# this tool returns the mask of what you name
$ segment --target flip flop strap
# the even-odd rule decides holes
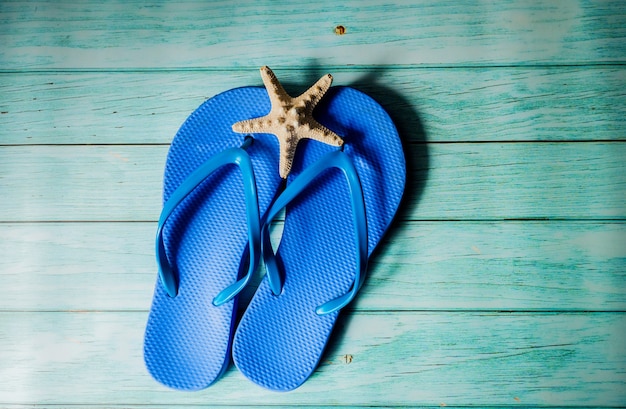
[[[341,169],[347,180],[350,194],[354,231],[354,237],[357,253],[356,262],[357,272],[351,289],[345,294],[322,304],[316,308],[316,313],[322,316],[339,310],[348,304],[356,295],[364,280],[367,268],[368,250],[368,241],[367,222],[362,187],[356,169],[349,156],[342,151],[332,151],[307,168],[291,182],[276,200],[268,211],[266,220],[262,228],[262,251],[266,270],[271,290],[276,295],[281,294],[283,283],[269,235],[269,225],[276,215],[310,185],[319,175],[332,168]]]
[[[175,297],[178,292],[178,285],[173,266],[169,262],[166,254],[163,236],[163,228],[168,218],[176,208],[193,190],[218,169],[224,166],[233,164],[238,165],[241,170],[243,178],[244,192],[248,230],[249,252],[250,261],[248,271],[245,276],[221,291],[213,300],[213,304],[218,306],[230,300],[242,290],[249,282],[258,264],[260,257],[260,220],[255,178],[250,157],[244,149],[250,145],[252,138],[247,138],[242,147],[227,149],[213,156],[189,175],[171,195],[164,205],[159,219],[156,237],[156,254],[160,280],[169,297]]]

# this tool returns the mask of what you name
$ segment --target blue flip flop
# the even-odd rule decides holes
[[[144,356],[146,367],[155,379],[167,386],[183,390],[197,390],[209,386],[225,371],[229,362],[237,294],[248,282],[260,257],[260,216],[265,212],[283,183],[278,174],[278,143],[272,135],[257,135],[253,139],[232,131],[232,123],[264,114],[269,110],[270,102],[265,88],[245,87],[224,92],[206,101],[184,122],[171,144],[165,168],[163,193],[164,205],[157,232],[156,249],[159,274],[145,333]]]
[[[313,372],[319,362],[340,310],[354,298],[364,278],[368,259],[392,221],[403,195],[406,174],[404,153],[396,128],[388,115],[380,105],[364,93],[349,87],[332,87],[314,111],[317,121],[343,138],[344,146],[337,148],[312,140],[301,140],[285,189],[268,211],[262,234],[263,255],[267,272],[242,318],[233,339],[233,359],[239,370],[252,381],[270,390],[287,391],[301,386]],[[267,225],[283,206],[286,210],[284,230],[277,253],[271,248]]]

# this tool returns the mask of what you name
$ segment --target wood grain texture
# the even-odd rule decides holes
[[[441,401],[438,405],[386,405],[382,406],[378,405],[353,405],[349,406],[341,405],[315,405],[315,409],[420,409],[440,409],[449,405],[443,405]],[[232,405],[214,405],[204,402],[197,404],[179,404],[175,405],[176,409],[232,409]],[[108,404],[104,406],[97,404],[82,404],[78,407],[88,409],[102,408],[111,409],[142,409],[146,406],[141,404],[133,405],[121,404],[117,405]],[[246,409],[294,409],[293,405],[274,405],[270,404],[262,405],[253,405],[237,406]],[[500,409],[502,406],[480,405],[473,405],[469,406],[455,405],[454,408],[463,409]],[[3,406],[6,409],[33,409],[32,405],[11,404]],[[576,409],[614,409],[609,406],[576,406]],[[536,406],[522,405],[516,400],[515,407],[519,409],[536,409]],[[48,405],[36,405],[37,409],[43,408],[58,409],[61,405],[50,404]],[[571,407],[558,405],[560,406],[549,406],[553,409],[571,409]],[[150,407],[160,408],[166,405],[151,405]],[[299,407],[307,408],[311,406],[300,405]],[[167,405],[169,408],[173,405]]]
[[[340,402],[344,405],[487,405],[513,405],[518,402],[529,405],[621,405],[626,397],[626,353],[622,343],[626,328],[626,316],[622,314],[519,314],[430,313],[355,314],[338,323],[337,333],[319,368],[309,381],[293,393],[279,394],[254,386],[232,367],[222,380],[209,389],[195,393],[176,392],[159,385],[150,378],[142,363],[142,342],[146,313],[22,313],[0,314],[0,357],[3,364],[0,374],[0,403],[127,404],[236,404],[328,405]]]
[[[367,279],[357,299],[348,309],[354,311],[456,311],[471,310],[502,311],[626,311],[626,225],[621,223],[557,222],[426,222],[405,222],[390,231],[380,250],[371,260]],[[0,299],[0,311],[65,311],[70,310],[145,311],[149,308],[156,279],[156,265],[153,252],[154,223],[22,223],[18,224],[0,224],[0,277],[7,291]],[[242,294],[241,308],[245,307],[254,290],[254,284]],[[275,231],[274,238],[278,238],[280,231]]]
[[[386,405],[382,406],[376,405],[353,405],[349,406],[341,405],[315,405],[315,409],[390,409],[394,408],[399,409],[439,409],[449,405],[443,405],[440,403],[436,405]],[[232,409],[232,405],[214,405],[204,402],[199,404],[179,404],[175,405],[176,409]],[[103,408],[110,409],[141,409],[146,407],[141,404],[133,405],[125,405],[127,404],[113,405],[109,404],[105,406],[97,404],[82,404],[78,406],[87,409]],[[287,405],[276,405],[269,404],[265,405],[255,405],[237,406],[246,409],[293,409],[295,406]],[[473,406],[463,406],[455,405],[454,407],[460,409],[500,409],[500,406],[479,405]],[[11,404],[4,406],[4,409],[32,409],[32,405]],[[577,406],[576,409],[611,409],[610,407],[588,406]],[[48,405],[37,405],[36,409],[45,408],[58,409],[59,405],[52,404]],[[519,409],[535,409],[535,407],[516,403],[515,407]],[[550,406],[554,409],[564,409],[569,408],[566,406]],[[153,405],[149,406],[159,408],[167,405]],[[308,408],[309,406],[300,405],[299,407]]]
[[[497,3],[485,1],[440,4],[427,1],[398,1],[391,3],[351,0],[338,5],[331,1],[308,2],[272,1],[268,0],[156,3],[149,4],[139,1],[102,3],[92,0],[77,5],[73,2],[43,1],[27,3],[2,1],[0,32],[0,64],[3,69],[17,70],[67,68],[255,67],[265,65],[298,67],[314,65],[533,65],[537,64],[622,63],[626,61],[626,12],[621,0],[545,2],[530,1]],[[335,35],[337,24],[346,27],[346,35]]]
[[[88,409],[145,409],[146,405],[138,404],[82,404],[71,406]],[[313,405],[318,409],[390,409],[388,405],[383,406],[375,405],[350,405],[350,406],[330,404],[331,405]],[[232,409],[234,405],[214,405],[204,402],[197,404],[175,404],[176,409]],[[270,409],[284,409],[303,408],[311,407],[311,405],[275,405],[237,404],[236,407],[241,408]],[[9,404],[4,406],[3,409],[28,409],[44,407],[54,409],[67,407],[61,404],[32,405],[22,404]],[[445,405],[440,404],[434,405],[394,405],[393,408],[404,409],[415,409],[422,408],[439,409]],[[502,407],[485,405],[469,406],[463,406],[455,405],[454,408],[461,409],[499,409]],[[575,409],[610,409],[610,407],[586,406],[579,406]],[[530,409],[535,407],[517,403],[515,407],[521,409]],[[550,406],[554,409],[571,409],[566,406]],[[155,404],[149,406],[159,408],[167,406],[171,407],[174,405],[159,405]]]
[[[407,142],[541,141],[626,140],[626,69],[622,67],[604,67],[586,68],[574,67],[418,69],[371,68],[334,71],[334,67],[317,67],[307,71],[281,70],[276,73],[292,94],[298,94],[325,72],[334,73],[334,84],[353,86],[371,95],[386,107]],[[0,144],[87,144],[169,143],[186,117],[207,98],[234,87],[262,85],[257,68],[244,71],[142,73],[0,74]]]
[[[449,144],[412,145],[408,154],[409,166],[406,199],[401,215],[403,220],[556,218],[591,219],[624,219],[626,215],[626,162],[626,143],[539,143]],[[0,151],[0,190],[12,200],[0,201],[0,221],[148,221],[157,219],[161,208],[161,181],[168,146],[7,146]]]
[[[626,97],[626,3],[620,0],[434,2],[425,0],[364,0],[293,2],[287,0],[82,2],[33,0],[0,2],[0,272],[5,291],[0,299],[0,408],[248,408],[482,407],[579,408],[587,406],[623,407],[626,401]],[[151,379],[142,363],[143,332],[156,275],[152,241],[161,203],[161,181],[168,145],[181,123],[204,99],[235,86],[261,85],[257,67],[270,65],[294,95],[329,71],[337,84],[354,86],[373,96],[390,112],[407,147],[409,169],[406,198],[392,230],[370,264],[370,274],[357,300],[343,313],[319,369],[301,389],[289,394],[270,393],[250,383],[232,367],[214,387],[197,393],[172,392]],[[344,25],[344,35],[335,34],[335,26]],[[243,308],[253,289],[245,291]]]

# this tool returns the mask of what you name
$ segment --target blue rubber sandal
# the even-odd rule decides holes
[[[278,142],[270,135],[246,136],[231,131],[234,122],[266,113],[271,105],[265,88],[248,87],[230,90],[208,100],[192,113],[179,130],[170,147],[164,174],[164,205],[157,231],[156,249],[159,272],[145,334],[144,357],[147,369],[156,380],[170,387],[183,390],[198,390],[211,385],[225,370],[229,363],[237,295],[250,279],[260,257],[260,217],[267,209],[283,182],[278,173]]]
[[[332,147],[313,140],[301,141],[284,191],[270,208],[262,234],[263,255],[267,272],[237,328],[233,342],[233,359],[239,370],[252,381],[270,390],[289,391],[303,384],[313,372],[319,362],[340,310],[354,298],[363,280],[367,266],[367,260],[389,226],[398,208],[405,186],[405,158],[396,128],[383,108],[367,95],[348,87],[331,87],[315,111],[317,121],[344,138],[343,148]],[[268,237],[267,225],[282,207],[286,207],[285,226],[278,250],[275,255]]]

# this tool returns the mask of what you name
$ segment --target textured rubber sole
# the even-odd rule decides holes
[[[147,369],[156,380],[170,387],[185,390],[198,390],[211,385],[229,365],[236,299],[217,307],[212,304],[213,298],[223,289],[236,281],[246,268],[247,227],[242,177],[237,166],[228,166],[219,170],[201,183],[174,211],[164,226],[163,234],[167,257],[176,270],[179,283],[178,296],[168,297],[158,278],[146,328],[144,346],[144,357]],[[232,132],[231,125],[238,121],[264,115],[270,110],[270,101],[264,88],[247,87],[230,90],[208,100],[192,113],[180,128],[171,145],[165,167],[163,201],[198,167],[217,153],[229,148],[242,146],[245,135]],[[258,198],[261,214],[266,210],[282,183],[278,175],[278,143],[273,135],[255,135],[255,140],[247,150],[252,161],[257,183]]]
[[[309,189],[287,207],[284,231],[277,253],[277,260],[284,274],[284,286],[281,294],[275,297],[270,290],[267,278],[262,281],[243,317],[234,336],[233,359],[239,370],[252,381],[270,390],[285,391],[297,388],[312,374],[318,364],[339,313],[318,316],[314,309],[324,303],[348,292],[355,278],[357,253],[355,247],[348,187],[344,177],[339,170],[328,170]],[[351,158],[357,170],[363,188],[368,228],[368,253],[372,252],[389,226],[399,206],[405,186],[406,170],[403,148],[394,124],[381,106],[368,96],[352,88],[336,87],[330,89],[315,111],[316,120],[345,138],[344,150]],[[294,178],[304,169],[333,148],[314,141],[301,141],[290,178]]]

